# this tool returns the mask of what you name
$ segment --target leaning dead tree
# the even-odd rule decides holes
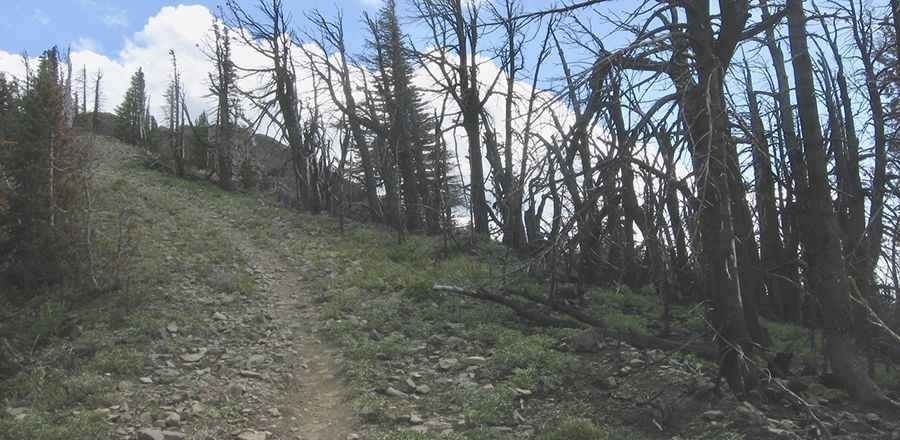
[[[226,6],[229,13],[226,18],[226,23],[236,31],[236,39],[269,62],[267,66],[236,66],[238,71],[261,78],[262,85],[254,90],[241,90],[242,94],[251,102],[270,123],[277,126],[281,136],[292,151],[292,166],[296,179],[296,186],[301,204],[310,211],[317,212],[321,207],[322,202],[313,171],[315,161],[313,155],[315,146],[304,137],[304,125],[301,119],[301,104],[298,98],[296,73],[293,52],[295,46],[290,17],[287,13],[281,0],[258,0],[255,14],[246,10],[234,0],[227,0]]]

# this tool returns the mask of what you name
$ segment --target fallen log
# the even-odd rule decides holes
[[[565,304],[560,304],[541,298],[537,298],[508,291],[504,295],[491,292],[485,289],[472,290],[455,286],[439,285],[434,285],[432,290],[453,293],[479,300],[491,302],[508,307],[523,318],[542,326],[565,328],[580,328],[585,326],[595,328],[612,337],[623,341],[638,348],[647,349],[661,349],[669,351],[682,351],[692,353],[706,359],[719,362],[719,353],[715,346],[691,341],[683,342],[666,339],[651,335],[643,334],[631,331],[620,331],[610,328],[608,324],[600,318],[588,314]],[[552,316],[553,313],[565,315],[572,319],[565,319]]]

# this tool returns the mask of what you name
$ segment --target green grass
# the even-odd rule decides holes
[[[576,358],[571,354],[558,351],[554,347],[557,343],[556,339],[546,335],[538,334],[526,336],[517,331],[508,330],[501,333],[498,337],[497,345],[498,349],[492,360],[495,368],[500,371],[508,373],[510,383],[516,387],[530,390],[541,389],[556,389],[563,385],[566,375],[574,372],[576,364]]]
[[[58,417],[49,417],[44,414],[29,414],[20,420],[6,419],[0,418],[0,432],[5,440],[92,440],[104,438],[111,438],[112,433],[102,413],[88,411],[80,414]]]
[[[133,377],[138,375],[143,371],[144,363],[144,354],[132,347],[116,347],[100,351],[89,361],[85,364],[84,369],[95,373],[104,374],[108,373],[117,376]]]

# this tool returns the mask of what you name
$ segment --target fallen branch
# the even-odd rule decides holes
[[[539,325],[566,328],[590,327],[602,330],[605,334],[624,341],[638,348],[647,349],[660,349],[672,351],[684,351],[692,353],[709,360],[718,361],[718,352],[714,346],[690,341],[686,342],[680,342],[640,333],[628,331],[618,331],[610,328],[607,323],[600,318],[588,314],[565,304],[559,304],[540,298],[536,298],[505,290],[506,295],[489,292],[485,289],[472,290],[454,286],[434,285],[433,290],[458,294],[471,298],[503,305],[511,309],[520,316]],[[553,312],[571,317],[574,321],[551,316]]]
[[[543,326],[563,328],[578,328],[582,326],[577,322],[551,317],[545,310],[543,314],[541,308],[533,304],[522,302],[510,297],[492,293],[482,289],[475,291],[453,286],[434,285],[433,290],[454,293],[479,300],[492,302],[503,305],[511,309],[520,316],[539,325]]]

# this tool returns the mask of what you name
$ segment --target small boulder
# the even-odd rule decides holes
[[[387,387],[389,388],[385,389],[385,394],[392,397],[405,398],[409,397],[408,396],[407,394],[397,389],[392,387]]]
[[[265,440],[269,437],[267,432],[249,430],[245,431],[238,435],[238,440]]]
[[[166,440],[161,430],[152,429],[148,428],[144,428],[137,431],[137,440]]]
[[[455,358],[443,358],[438,361],[438,365],[439,369],[446,371],[456,368],[459,364],[459,360]]]
[[[165,413],[164,421],[166,427],[179,427],[181,424],[181,417],[178,413],[169,411]]]
[[[483,364],[488,360],[484,357],[480,356],[469,356],[462,359],[462,363],[467,366],[474,366]]]

